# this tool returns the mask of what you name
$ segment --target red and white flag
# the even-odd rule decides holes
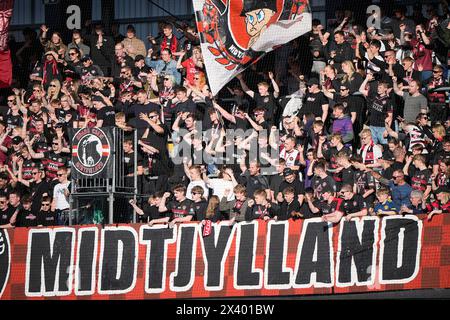
[[[312,17],[309,6],[309,0],[193,0],[193,4],[201,39],[201,46],[211,91],[215,95],[232,79],[238,74],[244,71],[247,67],[256,62],[266,53],[272,51],[276,47],[286,43],[312,30]]]
[[[14,4],[14,0],[1,0],[0,3],[0,88],[6,88],[10,86],[12,82],[12,69],[11,54],[8,45],[8,38],[9,26],[11,21],[13,10]]]

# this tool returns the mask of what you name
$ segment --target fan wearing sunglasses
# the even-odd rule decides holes
[[[47,196],[46,196],[42,198],[41,207],[41,208],[37,216],[38,216],[38,226],[53,226],[57,225],[56,220],[56,216],[54,208],[51,197]]]
[[[7,229],[12,228],[14,227],[15,217],[15,210],[11,207],[9,206],[9,202],[6,194],[0,194],[0,229]]]

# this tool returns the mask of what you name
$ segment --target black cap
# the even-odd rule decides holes
[[[23,139],[19,136],[17,136],[12,139],[12,144],[19,144],[23,142]]]
[[[86,62],[84,61],[92,60],[90,56],[89,55],[85,55],[81,58],[81,62]]]
[[[243,3],[243,8],[241,12],[240,16],[245,16],[248,12],[260,9],[262,9],[266,8],[271,10],[277,12],[277,4],[276,6],[277,1],[275,0],[244,0]]]
[[[288,168],[286,168],[283,170],[283,174],[285,177],[291,175],[296,173],[292,170],[293,169]]]
[[[382,160],[393,161],[391,162],[395,161],[395,158],[392,152],[388,151],[389,152],[383,152],[382,159]]]
[[[145,57],[142,55],[137,55],[135,58],[135,62],[142,61],[140,60],[145,60]]]
[[[318,85],[319,85],[319,80],[316,78],[312,78],[307,81],[307,86]]]

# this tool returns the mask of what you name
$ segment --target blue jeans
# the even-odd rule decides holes
[[[383,133],[386,131],[385,127],[382,127],[370,126],[372,137],[374,144],[387,144],[387,139],[383,137]]]

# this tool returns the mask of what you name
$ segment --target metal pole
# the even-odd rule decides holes
[[[117,151],[116,153],[117,143],[117,136],[115,128],[112,129],[113,133],[113,156],[110,160],[113,164],[112,181],[112,185],[108,187],[109,195],[109,224],[114,224],[113,220],[114,200],[115,185],[116,177],[116,159]]]
[[[134,133],[134,166],[135,170],[134,179],[134,190],[133,195],[134,203],[137,203],[137,190],[138,192],[137,185],[137,173],[136,175],[137,167],[137,155],[138,151],[137,142],[137,131],[135,128]],[[133,207],[133,223],[136,223],[136,211]]]
[[[71,191],[69,194],[69,226],[72,226],[72,221],[73,203],[74,199],[73,199],[74,187],[74,179],[71,178],[71,183],[70,187]]]

